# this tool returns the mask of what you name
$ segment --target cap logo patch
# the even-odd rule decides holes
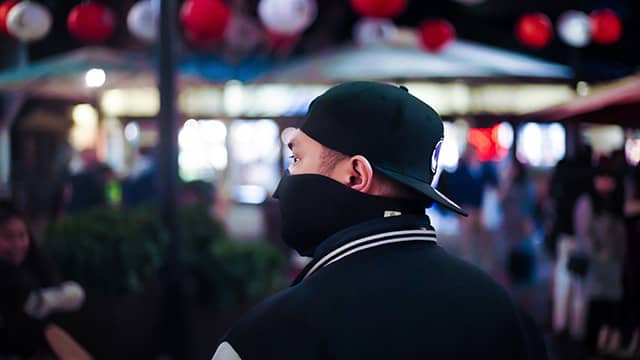
[[[388,210],[384,212],[384,217],[391,217],[398,216],[402,215],[402,213],[398,211],[396,211]]]
[[[435,174],[437,169],[438,162],[443,141],[443,139],[441,139],[436,145],[432,153],[430,165],[432,173]]]

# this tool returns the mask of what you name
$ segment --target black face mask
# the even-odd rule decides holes
[[[339,231],[360,223],[377,218],[406,214],[425,214],[425,201],[398,199],[369,195],[350,188],[330,178],[315,174],[290,175],[286,173],[281,180],[274,194],[274,198],[279,199],[282,221],[282,233],[283,239],[288,246],[304,256],[312,256],[315,250],[321,242]]]

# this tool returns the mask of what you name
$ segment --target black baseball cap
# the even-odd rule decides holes
[[[330,149],[350,156],[361,155],[368,159],[374,169],[403,184],[442,206],[459,214],[467,216],[466,211],[431,186],[436,170],[444,135],[443,123],[439,115],[429,106],[411,94],[406,88],[378,82],[354,81],[334,86],[313,100],[300,129],[307,135]]]

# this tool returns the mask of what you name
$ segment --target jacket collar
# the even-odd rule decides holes
[[[355,253],[371,248],[389,244],[416,241],[423,241],[436,242],[436,234],[427,215],[402,215],[376,219],[352,226],[331,236],[321,243],[314,253],[313,259],[301,272],[294,281],[292,286],[298,284],[322,268]]]

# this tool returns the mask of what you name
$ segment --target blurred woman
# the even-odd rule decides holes
[[[554,333],[560,339],[566,334],[571,341],[582,340],[584,333],[584,313],[586,309],[586,292],[584,284],[584,275],[585,268],[572,270],[584,270],[584,271],[570,271],[569,266],[570,255],[575,252],[577,245],[577,239],[576,227],[580,221],[576,217],[576,205],[578,198],[584,194],[592,193],[593,179],[592,151],[589,146],[585,146],[573,157],[567,157],[558,163],[550,181],[550,193],[553,204],[553,218],[551,231],[546,234],[545,243],[550,254],[555,260],[552,285],[552,328]],[[574,254],[572,264],[579,264],[578,258]]]
[[[636,167],[630,178],[629,187],[629,195],[625,203],[625,210],[627,234],[627,244],[626,253],[623,271],[623,331],[624,339],[620,351],[621,355],[630,358],[635,355],[640,358],[640,167]]]
[[[623,179],[610,162],[602,159],[594,175],[592,190],[578,199],[575,212],[576,247],[570,257],[567,265],[573,273],[584,277],[585,293],[587,302],[586,313],[586,341],[590,351],[610,352],[616,350],[621,340],[620,327],[620,314],[623,291],[622,282],[623,263],[625,254],[626,234],[623,212],[624,202],[624,192]]]
[[[51,352],[45,340],[44,329],[49,315],[55,312],[77,310],[84,302],[84,291],[76,282],[63,282],[52,263],[41,253],[31,237],[26,219],[21,212],[10,203],[5,201],[0,201],[0,294],[0,357],[5,356],[27,357]]]

